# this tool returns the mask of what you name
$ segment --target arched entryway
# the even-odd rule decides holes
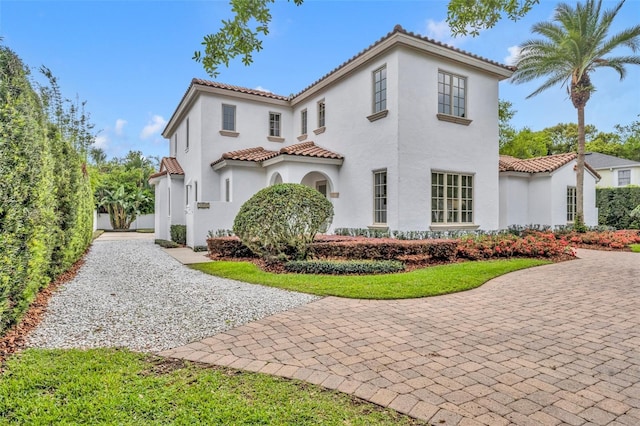
[[[303,178],[300,183],[306,186],[316,189],[326,197],[329,198],[331,193],[333,190],[333,186],[331,180],[328,176],[320,172],[314,171],[306,174]]]

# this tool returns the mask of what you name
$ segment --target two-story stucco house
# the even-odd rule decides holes
[[[160,169],[150,180],[156,187],[156,231],[158,238],[168,238],[170,224],[186,224],[188,246],[204,245],[208,230],[230,229],[241,205],[260,189],[278,182],[302,183],[317,189],[333,202],[335,214],[332,227],[366,227],[404,230],[499,229],[498,83],[512,75],[511,68],[408,32],[397,25],[394,30],[296,95],[285,96],[198,79],[193,80],[162,134],[170,141],[170,156],[163,159]]]

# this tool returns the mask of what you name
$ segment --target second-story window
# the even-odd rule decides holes
[[[281,114],[279,113],[269,113],[269,136],[276,137],[280,137],[281,135]]]
[[[236,131],[236,106],[232,105],[222,104],[222,130],[234,132]]]
[[[438,75],[438,113],[445,114],[465,118],[466,116],[466,78],[439,70]]]
[[[325,120],[325,112],[326,114],[325,107],[325,101],[323,100],[318,102],[317,106],[318,114],[318,128],[320,128],[324,127],[326,123]]]
[[[373,72],[373,114],[383,111],[387,108],[386,103],[386,65]]]
[[[305,109],[301,111],[301,134],[306,135],[307,133],[307,110]]]

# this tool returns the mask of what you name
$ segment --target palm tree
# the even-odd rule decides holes
[[[542,40],[528,40],[520,46],[521,51],[515,65],[517,69],[512,76],[512,83],[522,83],[543,77],[547,79],[541,86],[526,98],[532,97],[551,87],[558,85],[567,85],[568,94],[578,114],[578,142],[575,227],[582,227],[584,223],[583,192],[585,154],[585,134],[584,111],[591,94],[595,89],[590,80],[590,74],[599,68],[606,67],[611,68],[617,72],[622,80],[626,74],[625,64],[633,64],[640,65],[640,55],[614,56],[614,50],[623,47],[629,47],[635,54],[640,48],[640,24],[607,38],[608,32],[613,21],[625,1],[620,1],[613,9],[601,12],[601,0],[587,0],[585,4],[578,3],[575,9],[564,3],[558,4],[552,22],[544,22],[533,25],[532,32],[547,38]]]

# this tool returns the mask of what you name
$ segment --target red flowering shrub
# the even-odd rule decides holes
[[[626,249],[631,244],[636,244],[640,243],[640,231],[634,230],[621,230],[617,231],[604,231],[600,232],[592,231],[581,233],[573,232],[565,236],[569,242],[575,245],[587,248]]]
[[[574,254],[565,239],[556,239],[553,233],[546,233],[538,232],[529,234],[523,237],[519,237],[508,234],[474,237],[469,237],[460,239],[458,245],[458,258],[474,260],[496,258],[523,257],[533,257],[556,258]]]

